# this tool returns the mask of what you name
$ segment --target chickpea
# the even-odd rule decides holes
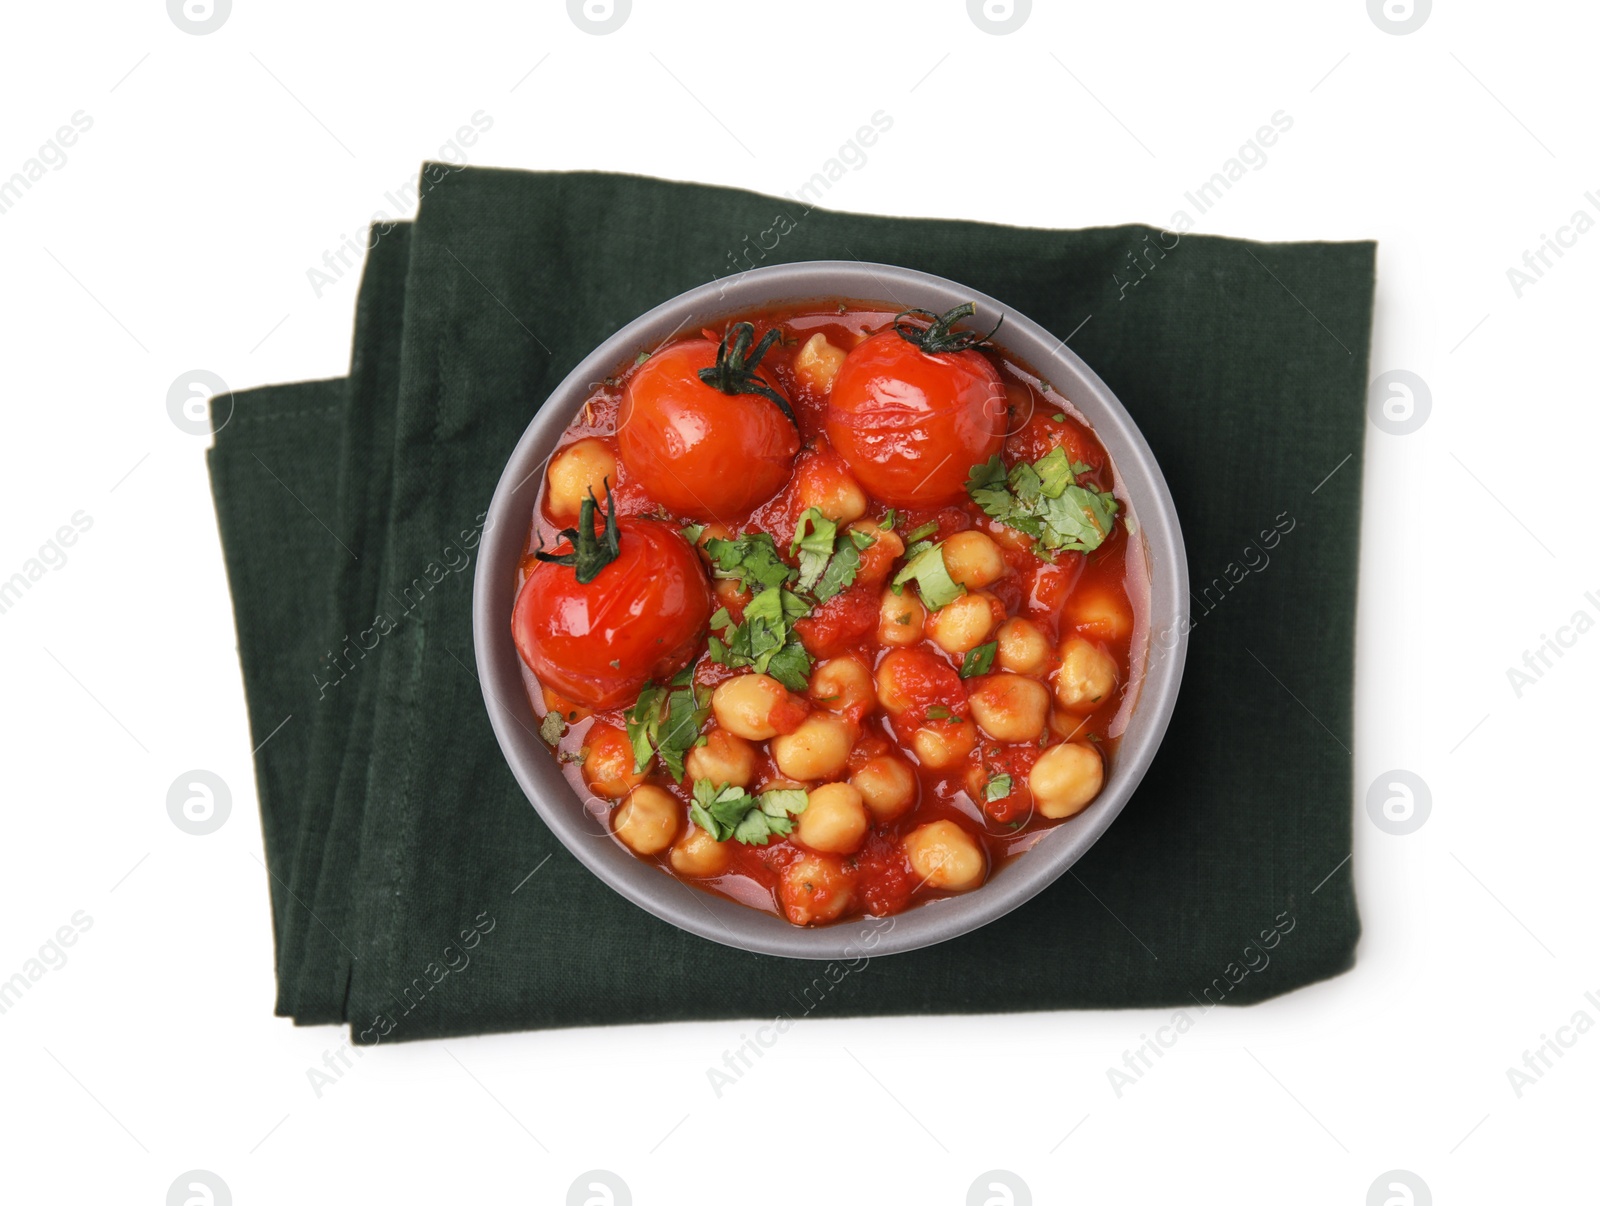
[[[909,811],[916,802],[918,786],[915,770],[903,759],[893,755],[880,755],[869,760],[848,781],[857,790],[875,822],[880,823],[891,821]]]
[[[1113,641],[1128,638],[1133,626],[1133,617],[1127,601],[1109,589],[1099,588],[1074,594],[1067,604],[1066,617],[1070,625],[1089,638],[1104,641]]]
[[[878,702],[883,709],[891,714],[899,714],[911,705],[913,699],[907,687],[915,687],[916,680],[925,658],[934,656],[923,651],[893,650],[883,658],[877,669],[875,677]]]
[[[669,858],[672,867],[678,874],[692,878],[711,878],[724,874],[730,865],[732,852],[727,843],[718,842],[708,833],[696,825],[690,825],[682,837],[672,846]]]
[[[592,791],[598,796],[619,800],[643,782],[644,774],[635,771],[635,753],[625,731],[614,725],[597,721],[589,730],[584,740],[584,747],[587,751],[582,766],[583,777]]]
[[[1002,624],[996,635],[997,647],[996,663],[1000,669],[1020,674],[1041,675],[1047,670],[1051,651],[1049,642],[1043,630],[1027,619],[1015,616]]]
[[[787,691],[780,683],[766,675],[751,673],[727,680],[715,689],[712,698],[712,707],[718,726],[738,736],[750,740],[765,740],[777,736],[778,730],[773,722],[775,710],[787,701]]]
[[[1001,549],[990,537],[979,531],[970,530],[954,534],[942,543],[942,554],[946,568],[952,579],[971,590],[978,590],[993,584],[1006,574],[1007,566]]]
[[[902,845],[913,871],[927,887],[962,893],[983,884],[987,871],[986,855],[976,839],[953,821],[942,820],[920,826],[905,836]]]
[[[1036,762],[1029,775],[1029,785],[1039,814],[1049,819],[1059,819],[1075,815],[1088,805],[1098,794],[1103,784],[1104,774],[1103,761],[1098,750],[1088,743],[1068,742],[1051,747]]]
[[[582,503],[592,490],[597,501],[603,503],[607,497],[606,481],[616,482],[617,478],[617,464],[615,456],[603,440],[593,437],[580,440],[564,448],[553,457],[548,467],[546,505],[552,517],[559,519],[576,518],[579,514]]]
[[[1020,675],[1003,673],[982,678],[969,694],[969,707],[979,727],[992,738],[1004,742],[1035,742],[1044,733],[1050,709],[1050,693],[1039,680]]]
[[[702,556],[709,562],[711,557],[706,551],[706,545],[711,539],[731,540],[735,539],[733,532],[727,525],[716,521],[704,523],[696,545]]]
[[[856,575],[856,582],[876,584],[887,578],[896,560],[903,555],[905,548],[903,539],[892,530],[884,529],[878,520],[862,519],[849,525],[850,530],[859,532],[871,538],[874,543],[859,551],[860,561]]]
[[[712,591],[719,605],[733,612],[737,610],[742,614],[742,609],[752,603],[753,595],[750,591],[742,588],[738,580],[718,578],[713,582]]]
[[[639,855],[655,855],[668,848],[672,843],[679,829],[681,808],[678,801],[664,789],[649,785],[642,785],[634,789],[613,815],[613,827],[618,838]]]
[[[923,638],[927,612],[913,590],[907,589],[898,597],[891,589],[886,588],[881,596],[879,625],[877,635],[880,643],[896,647],[916,644]]]
[[[788,778],[803,780],[817,780],[835,777],[845,769],[855,734],[853,726],[846,720],[829,712],[816,712],[807,717],[792,733],[773,738],[770,748],[777,767]]]
[[[820,663],[813,670],[807,689],[808,697],[819,706],[831,712],[848,713],[858,717],[870,712],[876,705],[876,694],[871,672],[864,663],[854,657],[840,656]]]
[[[1087,715],[1070,712],[1058,706],[1052,706],[1049,721],[1049,729],[1052,735],[1066,741],[1072,741],[1084,729],[1089,718]]]
[[[803,792],[808,790],[806,784],[783,778],[774,778],[761,784],[755,794],[760,795],[773,791],[784,790],[798,790]]]
[[[823,854],[806,855],[793,863],[783,872],[779,885],[779,898],[786,917],[793,924],[802,926],[833,921],[852,907],[855,900],[854,878],[845,868],[840,857]]]
[[[797,353],[793,365],[796,374],[815,394],[826,395],[831,391],[833,381],[846,356],[846,351],[833,345],[819,332],[810,337]]]
[[[815,507],[828,519],[840,522],[858,520],[866,513],[868,501],[862,488],[846,467],[842,459],[835,456],[816,456],[806,462],[799,468],[797,494],[804,507]]]
[[[593,709],[580,705],[556,692],[549,687],[541,685],[541,693],[547,712],[556,712],[569,722],[585,719],[593,714]]]
[[[995,611],[998,601],[988,594],[980,592],[962,595],[931,614],[926,623],[927,635],[946,652],[953,654],[964,654],[988,640],[996,622]]]
[[[912,735],[911,746],[922,765],[935,769],[945,769],[956,765],[971,753],[977,743],[977,729],[971,720],[953,721],[934,721],[916,730]]]
[[[1070,637],[1061,646],[1061,666],[1056,676],[1055,691],[1057,701],[1068,710],[1085,712],[1095,710],[1114,688],[1116,680],[1116,665],[1113,659],[1100,648],[1079,637]]]
[[[717,786],[728,785],[748,787],[755,774],[756,751],[749,742],[734,733],[714,727],[706,735],[706,744],[689,749],[685,762],[687,777],[691,780],[706,780]]]
[[[810,848],[824,853],[849,854],[859,849],[869,827],[869,818],[860,793],[851,784],[835,782],[818,787],[809,793],[807,807],[798,817],[796,835],[801,843]]]
[[[1034,553],[1036,541],[1028,535],[1006,525],[991,521],[988,527],[988,533],[995,542],[1004,548],[1017,552],[1029,554]]]

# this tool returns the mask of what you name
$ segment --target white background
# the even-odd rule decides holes
[[[1600,234],[1586,233],[1518,298],[1506,274],[1600,189],[1592,126],[1594,6],[1441,2],[1417,33],[1384,33],[1358,0],[1270,5],[1043,3],[1008,37],[980,31],[959,0],[713,5],[640,0],[618,33],[585,33],[555,0],[437,5],[241,0],[214,34],[183,33],[157,0],[7,6],[0,88],[0,180],[19,169],[80,109],[94,126],[0,218],[0,334],[8,370],[0,458],[0,579],[14,573],[79,510],[94,524],[0,621],[7,830],[0,848],[0,979],[18,970],[79,909],[94,924],[0,1021],[6,1200],[159,1203],[184,1169],[215,1171],[238,1202],[559,1201],[584,1169],[613,1169],[639,1203],[735,1201],[761,1200],[963,1202],[975,1176],[998,1166],[1027,1182],[1034,1200],[1362,1202],[1386,1169],[1412,1170],[1442,1203],[1592,1198],[1600,1034],[1586,1033],[1519,1099],[1505,1072],[1581,1010],[1600,1023],[1594,917],[1596,635],[1585,635],[1519,699],[1506,672],[1600,591],[1594,546],[1595,304]],[[831,208],[1066,227],[1139,221],[1162,224],[1279,109],[1294,127],[1196,226],[1251,238],[1380,240],[1373,374],[1404,367],[1431,387],[1432,415],[1414,435],[1368,429],[1361,562],[1354,864],[1365,931],[1353,973],[1249,1010],[1215,1010],[1120,1098],[1106,1076],[1166,1012],[802,1022],[719,1100],[706,1073],[752,1024],[641,1027],[418,1043],[369,1053],[319,1098],[306,1075],[344,1035],[272,1018],[272,948],[248,731],[203,446],[168,420],[165,393],[179,374],[205,367],[237,387],[345,372],[357,274],[315,295],[306,275],[481,109],[494,123],[469,154],[474,164],[621,170],[785,192],[799,187],[879,108],[895,125],[826,199]],[[166,817],[167,786],[194,766],[215,770],[235,792],[232,819],[204,839],[181,833]],[[1400,767],[1431,787],[1432,815],[1410,836],[1386,834],[1366,817],[1366,785]]]

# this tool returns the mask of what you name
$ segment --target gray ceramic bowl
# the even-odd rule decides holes
[[[542,406],[510,457],[490,505],[475,576],[474,629],[477,665],[491,722],[509,766],[546,825],[601,881],[655,916],[707,939],[747,950],[793,958],[836,959],[901,952],[948,940],[999,919],[1044,889],[1071,867],[1115,820],[1148,768],[1167,727],[1179,687],[1186,648],[1187,568],[1177,517],[1163,475],[1133,421],[1105,384],[1060,339],[997,300],[942,278],[898,267],[849,261],[818,261],[768,267],[692,289],[627,324],[578,364]],[[919,904],[888,920],[865,919],[810,930],[689,886],[629,853],[595,823],[539,739],[510,630],[514,582],[548,458],[594,384],[645,351],[740,312],[813,297],[887,302],[885,309],[921,308],[939,312],[973,300],[985,325],[1006,315],[995,344],[1036,371],[1084,415],[1113,459],[1118,493],[1128,501],[1135,541],[1141,542],[1149,579],[1148,624],[1135,635],[1135,676],[1143,678],[1103,792],[1083,813],[1044,831],[1033,847],[1010,860],[981,888],[967,895]]]

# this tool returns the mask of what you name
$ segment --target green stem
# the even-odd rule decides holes
[[[620,555],[620,533],[616,513],[615,499],[610,490],[608,479],[603,479],[603,486],[608,491],[607,516],[602,534],[597,535],[594,526],[598,505],[591,488],[587,498],[581,502],[578,528],[564,530],[559,534],[572,545],[570,552],[559,554],[546,552],[542,546],[533,554],[538,561],[573,567],[578,584],[587,584]]]
[[[958,306],[941,315],[925,309],[916,308],[908,309],[897,314],[893,324],[894,330],[904,339],[928,354],[964,351],[984,344],[998,331],[1004,320],[1003,315],[990,332],[983,334],[972,331],[952,331],[955,323],[973,316],[976,312],[976,304],[969,302]],[[925,327],[904,321],[909,315],[927,323]]]
[[[698,376],[702,382],[730,396],[759,395],[773,402],[798,430],[798,421],[787,399],[758,375],[757,370],[761,360],[782,335],[778,327],[771,328],[753,350],[754,328],[750,322],[738,322],[730,328],[720,343],[715,364],[699,370]]]

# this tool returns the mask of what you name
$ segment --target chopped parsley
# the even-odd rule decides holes
[[[893,580],[892,587],[898,595],[907,582],[915,581],[923,603],[930,610],[937,610],[965,593],[965,588],[951,578],[944,561],[941,543],[929,545],[910,558],[907,564]]]
[[[709,653],[713,661],[733,668],[748,667],[759,673],[769,674],[791,691],[804,691],[810,671],[812,661],[792,629],[793,622],[809,613],[806,603],[795,594],[777,585],[761,591],[745,608],[742,621],[735,626],[726,608],[719,608],[710,619]]]
[[[684,760],[688,750],[700,742],[700,729],[710,713],[710,692],[693,684],[691,666],[674,678],[670,685],[649,684],[641,692],[635,704],[625,715],[626,730],[635,755],[635,773],[644,773],[652,757],[658,757],[664,770],[677,782],[684,777]]]
[[[751,591],[787,585],[795,575],[795,570],[784,562],[772,537],[764,531],[742,534],[733,540],[714,537],[706,541],[703,547],[711,560],[714,575],[719,578],[737,580],[742,590]],[[691,541],[697,541],[704,528],[686,529],[685,534],[694,531]]]
[[[1099,546],[1111,531],[1119,506],[1111,492],[1096,492],[1077,484],[1076,477],[1090,470],[1084,463],[1070,463],[1064,450],[1058,447],[1032,465],[1021,461],[1008,472],[999,454],[971,470],[966,490],[987,515],[1034,538],[1047,551],[1091,551]]]
[[[989,780],[985,788],[985,800],[993,801],[1007,797],[1011,794],[1013,783],[1012,776],[1008,774],[1001,774],[993,777]]]
[[[966,653],[958,675],[963,679],[989,674],[997,652],[997,642],[992,641],[976,647]]]
[[[798,552],[800,574],[798,588],[809,593],[816,586],[833,554],[837,529],[835,521],[826,518],[818,508],[810,507],[800,516],[794,539],[790,546],[791,555]]]
[[[784,836],[791,832],[794,824],[792,817],[804,812],[809,800],[804,789],[773,789],[752,797],[743,787],[725,784],[718,787],[706,779],[694,782],[694,802],[690,807],[690,819],[719,842],[732,839],[745,844],[766,845],[772,836]]]
[[[837,522],[827,518],[818,508],[811,507],[801,515],[790,551],[799,557],[799,578],[796,589],[809,593],[818,603],[825,602],[852,586],[860,565],[860,552],[875,542],[873,537],[865,533],[847,529],[841,534]]]

